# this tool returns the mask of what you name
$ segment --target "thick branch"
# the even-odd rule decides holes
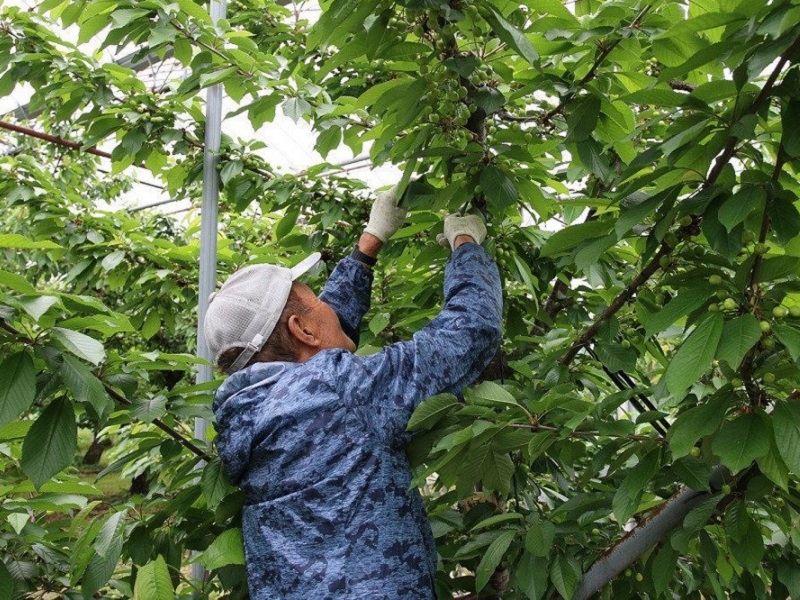
[[[580,587],[573,600],[587,600],[621,572],[639,559],[648,550],[658,543],[683,522],[687,514],[702,501],[721,489],[729,475],[727,469],[718,465],[712,471],[710,482],[711,491],[696,491],[689,488],[684,488],[675,494],[660,507],[652,512],[644,521],[627,534],[594,563],[584,576]],[[755,464],[738,476],[733,483],[732,493],[722,498],[717,505],[718,510],[724,510],[737,495],[745,491],[749,482],[760,472]]]
[[[151,422],[161,429],[176,441],[182,445],[193,453],[207,462],[212,458],[188,439],[159,419],[155,419]],[[107,385],[103,384],[108,394],[114,399],[122,404],[129,406],[133,404],[126,398]]]
[[[208,461],[212,458],[206,453],[174,429],[164,423],[159,419],[154,419],[152,422],[176,441],[204,460]],[[21,340],[30,345],[33,341],[3,319],[0,319],[0,327],[10,333],[16,336]],[[132,405],[131,401],[126,398],[104,383],[103,384],[105,389],[112,398],[124,405]]]
[[[111,154],[97,149],[93,147],[87,148],[82,148],[81,144],[76,143],[53,135],[40,132],[35,130],[10,123],[4,121],[0,121],[0,128],[1,128],[31,137],[46,141],[50,143],[69,148],[73,150],[81,151],[101,157],[111,159]],[[144,163],[133,165],[142,168],[146,168]]]
[[[592,324],[589,328],[584,331],[572,345],[565,355],[559,361],[561,365],[568,365],[573,360],[581,348],[587,345],[590,340],[596,335],[603,321],[614,315],[618,311],[631,299],[637,291],[659,268],[660,257],[667,255],[671,250],[668,245],[662,244],[648,265],[635,277],[621,294],[617,296],[607,308]]]

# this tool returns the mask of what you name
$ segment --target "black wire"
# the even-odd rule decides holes
[[[599,362],[604,371],[621,391],[625,391],[635,388],[635,383],[627,374],[620,372],[623,375],[619,378],[616,373],[612,372],[599,358],[594,350],[591,346],[586,346],[587,352],[591,355],[593,359]],[[649,411],[647,410],[656,411],[658,410],[644,394],[640,393],[635,396],[628,399],[640,414]],[[668,422],[663,418],[650,423],[661,436],[666,436],[668,430],[670,426]]]

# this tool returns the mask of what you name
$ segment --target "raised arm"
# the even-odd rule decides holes
[[[357,345],[359,341],[361,320],[369,308],[371,287],[373,279],[372,268],[380,250],[385,243],[403,224],[407,211],[396,206],[396,187],[379,195],[373,204],[369,221],[352,255],[341,260],[329,278],[320,298],[333,308],[345,333]]]
[[[348,255],[339,262],[326,283],[320,298],[333,308],[346,335],[357,345],[359,341],[361,320],[369,309],[373,274],[371,266]],[[375,258],[382,245],[381,241],[370,234],[364,232],[358,245],[358,249],[369,257]]]
[[[499,274],[496,266],[486,252],[477,243],[463,243],[454,251],[445,271],[445,303],[439,315],[409,341],[392,344],[376,354],[367,357],[343,356],[342,360],[348,362],[349,376],[342,379],[342,395],[353,403],[353,408],[388,442],[393,443],[404,440],[403,433],[413,410],[426,398],[442,392],[458,393],[466,386],[473,383],[492,358],[500,342],[502,325],[502,297]]]

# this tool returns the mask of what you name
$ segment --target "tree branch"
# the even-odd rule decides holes
[[[159,419],[155,419],[151,422],[161,429],[176,441],[205,461],[209,461],[211,457],[201,449],[177,431]],[[6,322],[4,319],[0,319],[0,327],[10,333],[16,336],[21,340],[31,344],[35,342],[14,327]],[[131,406],[132,402],[103,382],[103,385],[108,394],[115,400],[124,405]]]

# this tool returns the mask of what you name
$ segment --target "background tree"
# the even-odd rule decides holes
[[[113,144],[111,177],[98,173],[96,158],[12,136],[18,151],[0,159],[4,222],[0,302],[4,357],[0,370],[0,438],[5,500],[0,507],[0,590],[168,599],[193,590],[184,570],[193,549],[212,574],[201,593],[245,596],[239,512],[244,496],[227,485],[210,439],[190,441],[189,419],[205,415],[215,384],[192,385],[197,231],[164,218],[109,211],[106,204],[130,185],[125,168],[148,168],[175,197],[197,198],[201,170],[202,88],[220,82],[257,130],[278,111],[313,125],[322,156],[341,144],[402,168],[403,202],[412,209],[409,224],[390,245],[377,271],[373,310],[367,319],[362,353],[409,336],[436,313],[446,252],[432,242],[444,212],[472,207],[488,216],[489,249],[501,266],[506,304],[504,343],[494,369],[460,398],[439,395],[420,406],[409,427],[423,431],[410,448],[441,554],[439,595],[515,598],[586,597],[604,583],[605,597],[800,596],[797,480],[800,464],[800,409],[797,394],[799,348],[797,161],[799,2],[579,0],[573,3],[434,0],[322,2],[320,19],[311,25],[290,9],[265,0],[230,5],[230,18],[215,29],[202,6],[191,1],[46,0],[33,12],[5,6],[0,17],[0,94],[24,82],[33,87],[37,127],[84,145]],[[292,260],[311,249],[323,249],[330,265],[351,247],[368,211],[369,194],[358,181],[333,175],[326,163],[298,175],[282,175],[257,155],[261,142],[224,138],[222,156],[221,276],[251,261]],[[101,475],[151,473],[148,492],[107,497],[74,467],[79,424],[115,441]],[[184,75],[151,90],[129,68],[101,63],[85,49],[88,42],[177,60]],[[80,28],[78,46],[62,41],[60,26]]]

